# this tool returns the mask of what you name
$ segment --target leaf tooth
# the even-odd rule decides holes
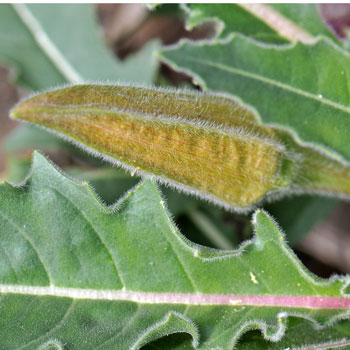
[[[197,348],[199,344],[199,332],[197,327],[194,322],[180,313],[175,311],[169,311],[162,320],[159,321],[150,326],[138,339],[131,348],[131,350],[139,350],[145,345],[156,340],[168,335],[176,333],[188,333],[192,338],[192,344],[193,348]]]

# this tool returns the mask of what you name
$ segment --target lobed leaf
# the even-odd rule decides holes
[[[194,232],[199,228],[199,234],[195,237],[191,234],[191,240],[215,247],[228,249],[237,240],[231,222],[227,220],[227,214],[224,209],[213,206],[202,201],[179,192],[166,186],[161,186],[170,211],[175,217],[177,223],[184,232],[189,231]],[[319,196],[302,195],[294,198],[286,197],[267,204],[264,207],[277,221],[285,230],[289,243],[293,246],[309,232],[315,224],[327,216],[330,211],[334,209],[339,200],[327,197],[323,198]],[[102,169],[85,170],[65,167],[64,171],[79,179],[89,181],[104,203],[111,204],[139,180],[137,176],[132,177],[121,169],[110,168],[104,165]],[[7,152],[29,151],[27,149],[39,149],[51,152],[69,146],[71,152],[77,153],[78,149],[46,132],[42,133],[41,129],[34,126],[25,125],[27,128],[19,128],[6,139],[5,148]],[[22,156],[14,156],[8,161],[5,179],[17,183],[23,181],[30,167],[30,158],[26,155],[24,161]],[[217,233],[215,237],[226,235],[232,243],[224,245],[221,239],[213,239],[212,234],[215,230]],[[206,232],[210,241],[201,241]],[[202,211],[204,206],[206,217],[203,221]],[[88,157],[82,151],[80,156]],[[247,217],[243,222],[248,223]],[[212,223],[207,225],[209,219]],[[215,210],[216,216],[212,217]],[[99,161],[95,158],[90,160]]]
[[[316,329],[310,324],[306,324],[299,318],[291,316],[288,320],[288,327],[284,336],[279,342],[272,342],[262,338],[259,331],[251,331],[244,334],[240,339],[235,349],[240,350],[284,350],[289,348],[289,350],[316,350],[347,349],[346,347],[350,345],[350,341],[347,337],[349,329],[349,322],[345,321],[339,322],[330,327],[323,329]],[[168,336],[152,343],[145,347],[144,350],[159,350],[163,349],[172,350],[193,350],[191,343],[191,339],[188,334],[184,335]],[[317,342],[315,334],[323,333],[320,338],[327,339],[327,341]]]
[[[278,341],[283,337],[289,321],[295,318],[306,327],[324,329],[337,321],[350,318],[349,276],[322,280],[307,272],[285,243],[284,236],[270,217],[262,211],[257,211],[252,219],[256,234],[254,240],[244,243],[237,251],[221,251],[193,244],[185,239],[174,226],[167,212],[162,198],[153,182],[143,181],[112,207],[105,207],[98,201],[88,185],[69,180],[58,171],[39,153],[35,153],[32,173],[23,187],[14,187],[5,182],[0,185],[0,278],[1,306],[0,325],[1,332],[0,343],[1,348],[42,349],[50,347],[73,349],[138,349],[166,335],[186,332],[191,336],[193,348],[204,350],[232,350],[242,334],[251,329],[259,329],[267,340]],[[327,333],[313,332],[308,340],[309,344],[327,342]],[[347,321],[344,331],[349,338],[350,330]]]
[[[213,205],[183,194],[167,186],[160,186],[160,189],[166,199],[168,210],[172,213],[177,225],[182,232],[188,232],[187,238],[194,242],[215,248],[228,249],[232,249],[238,246],[237,239],[237,229],[228,218],[233,216],[226,213],[226,211]],[[101,168],[86,169],[74,166],[66,166],[63,168],[64,172],[78,180],[84,181],[88,181],[102,202],[106,205],[110,205],[114,203],[116,198],[120,197],[141,180],[138,176],[133,176],[121,169],[105,165]],[[26,177],[31,167],[31,157],[27,155],[12,157],[8,160],[5,175],[5,180],[15,184],[22,183]],[[249,218],[244,218],[243,225],[249,225]]]

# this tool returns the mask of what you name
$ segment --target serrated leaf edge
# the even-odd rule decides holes
[[[328,285],[336,280],[340,280],[343,285],[340,290],[341,294],[348,297],[348,294],[345,295],[345,290],[350,284],[350,276],[334,276],[325,281],[312,275],[309,271],[306,270],[294,254],[286,245],[284,235],[275,222],[270,216],[261,210],[257,210],[253,217],[253,222],[255,229],[255,237],[251,240],[244,243],[241,247],[234,251],[225,251],[231,255],[223,256],[219,256],[224,251],[203,247],[195,244],[189,241],[176,229],[174,224],[172,224],[174,228],[173,232],[186,249],[190,249],[194,252],[194,256],[204,261],[233,257],[243,253],[245,247],[249,244],[256,244],[261,237],[257,232],[257,228],[259,224],[259,215],[267,216],[280,232],[279,239],[280,245],[290,258],[295,266],[304,276],[304,277],[317,285]],[[247,321],[236,333],[232,340],[232,349],[237,342],[240,336],[247,331],[256,329],[261,331],[265,339],[275,342],[279,341],[283,336],[286,330],[286,322],[288,317],[299,317],[310,321],[316,329],[321,329],[330,326],[339,320],[350,319],[350,310],[348,307],[345,311],[329,319],[324,325],[320,325],[317,321],[312,318],[297,312],[282,311],[277,316],[277,327],[268,325],[263,321],[258,319]],[[40,152],[35,151],[31,171],[26,180],[27,182],[31,177],[36,168],[36,163],[41,160],[44,160],[48,166],[55,170],[61,177],[77,185],[88,187],[91,193],[101,208],[105,212],[111,212],[111,208],[104,205],[87,182],[81,182],[68,177],[43,156]],[[151,326],[146,332],[152,332],[161,325],[166,323],[171,315],[178,317],[196,327],[191,320],[179,313],[170,312],[165,315],[163,319]],[[142,186],[142,182],[129,192],[122,199],[116,202],[112,207],[113,211],[128,197],[136,192]],[[204,259],[198,251],[199,248],[205,248],[215,252],[218,256]],[[130,350],[139,349],[138,345],[147,334],[145,332],[134,345]],[[198,348],[199,344],[195,339],[194,333],[188,333],[192,336],[194,348]],[[9,185],[12,187],[24,187],[25,183],[20,186],[15,186],[4,181],[0,185]],[[172,221],[168,212],[163,205],[163,207],[171,223]],[[163,200],[161,195],[158,190],[159,198]],[[179,330],[173,330],[172,333],[177,333]],[[157,188],[156,184],[152,184]]]

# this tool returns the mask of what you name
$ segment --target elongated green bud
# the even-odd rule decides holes
[[[291,146],[292,142],[280,132],[258,124],[253,113],[232,99],[221,95],[168,90],[160,90],[129,86],[105,85],[77,85],[34,96],[20,103],[12,112],[12,117],[17,118],[41,125],[60,134],[98,154],[131,170],[155,175],[159,179],[187,191],[237,209],[247,209],[266,195],[295,188],[305,190],[305,184],[313,181],[302,175],[308,164],[300,154],[300,149]]]

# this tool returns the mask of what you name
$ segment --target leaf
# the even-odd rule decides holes
[[[192,241],[217,248],[226,249],[231,249],[237,245],[237,234],[234,229],[234,225],[226,223],[223,219],[225,215],[225,210],[178,192],[166,186],[160,186],[161,191],[166,199],[167,207],[175,218],[178,227],[184,232],[190,235]],[[289,245],[294,246],[317,224],[326,218],[340,201],[336,199],[324,198],[317,196],[304,195],[298,197],[282,199],[265,205],[264,209],[272,215],[285,231]],[[132,177],[121,169],[105,168],[87,171],[80,169],[66,168],[66,172],[76,178],[90,183],[104,203],[111,204],[139,181],[139,178]],[[28,166],[22,173],[27,174]],[[193,236],[197,228],[198,234]],[[9,179],[14,182],[17,178]],[[23,181],[24,176],[19,180]]]
[[[269,43],[282,44],[286,43],[290,40],[294,41],[298,39],[304,42],[312,42],[316,36],[323,35],[328,37],[333,40],[335,39],[330,30],[324,23],[315,4],[245,4],[205,4],[193,3],[185,6],[185,10],[188,16],[187,23],[188,30],[205,21],[212,20],[220,23],[219,37],[226,37],[231,33],[236,32],[263,42]]]
[[[225,218],[227,215],[224,210],[185,195],[165,186],[161,186],[161,190],[167,202],[167,207],[174,217],[176,224],[183,232],[187,232],[187,238],[198,243],[216,248],[227,249],[232,249],[238,246],[235,228],[230,222],[226,222]],[[100,200],[106,205],[112,204],[140,181],[140,177],[132,176],[123,170],[104,166],[99,168],[91,169],[85,169],[68,166],[63,169],[68,175],[82,181],[88,181]],[[23,183],[28,174],[31,167],[31,159],[26,156],[17,156],[9,158],[4,179],[10,183],[19,184]]]
[[[256,121],[252,112],[232,99],[219,95],[202,94],[182,91],[155,90],[138,87],[111,85],[78,85],[38,95],[21,102],[11,113],[12,117],[40,125],[46,127],[82,147],[86,146],[89,152],[103,157],[107,160],[123,166],[134,173],[145,172],[180,189],[197,195],[230,209],[249,210],[252,205],[266,196],[272,196],[309,191],[317,191],[323,193],[350,195],[350,169],[310,149],[304,148],[296,144],[287,134],[259,125]]]
[[[176,218],[177,225],[185,232],[191,232],[191,240],[204,244],[201,239],[212,232],[211,226],[218,227],[215,231],[220,232],[219,236],[226,236],[232,244],[222,244],[222,240],[212,239],[204,243],[213,247],[228,249],[237,238],[233,231],[233,226],[225,223],[222,216],[226,216],[225,211],[192,197],[174,190],[166,186],[160,186],[166,199],[169,210]],[[272,203],[267,203],[264,207],[285,229],[289,244],[293,246],[303,238],[312,228],[318,222],[322,220],[334,209],[339,200],[315,196],[305,195],[293,198],[285,198]],[[65,172],[79,179],[89,181],[104,203],[111,204],[137,182],[138,178],[134,177],[120,169],[110,168],[105,166],[95,170],[86,170],[70,168],[64,168]],[[34,126],[25,125],[25,128],[19,127],[6,139],[5,148],[7,152],[27,151],[36,148],[52,152],[71,145],[47,132],[41,133],[40,129]],[[12,156],[8,162],[5,180],[18,183],[25,178],[30,168],[30,159],[16,156]],[[201,209],[205,209],[205,219],[197,218],[204,215]],[[199,233],[195,238],[192,234],[199,229]],[[178,215],[185,215],[179,222]],[[46,134],[53,137],[46,140]],[[221,242],[219,246],[215,243],[219,241]],[[74,155],[78,151],[74,149]]]
[[[127,196],[112,207],[103,207],[88,185],[67,179],[40,154],[35,153],[32,173],[23,187],[18,188],[5,183],[0,184],[0,232],[1,236],[0,267],[1,314],[0,319],[1,338],[0,343],[1,348],[43,349],[50,347],[76,349],[137,349],[165,335],[185,332],[190,334],[194,348],[231,350],[241,334],[251,329],[260,329],[267,340],[278,341],[283,336],[289,315],[297,316],[303,323],[324,327],[341,319],[350,318],[350,296],[345,294],[350,282],[349,277],[335,277],[330,280],[321,280],[307,272],[284,242],[284,236],[266,213],[257,210],[252,221],[257,234],[254,240],[247,242],[236,251],[222,251],[196,245],[188,241],[176,230],[165,209],[163,200],[153,183],[145,181],[129,192]],[[313,341],[323,341],[316,332]]]
[[[178,47],[169,49],[161,53],[161,58],[177,70],[184,70],[189,74],[204,88],[227,93],[240,97],[243,101],[256,109],[260,121],[267,125],[274,125],[293,132],[301,143],[316,146],[326,153],[342,161],[350,162],[350,150],[348,146],[348,132],[350,128],[349,87],[349,54],[338,48],[328,40],[320,39],[313,45],[305,45],[298,43],[282,47],[262,45],[240,36],[231,36],[228,41],[195,44],[183,41]]]
[[[21,82],[32,89],[45,89],[49,87],[67,82],[80,82],[88,80],[116,80],[135,81],[149,83],[153,81],[156,68],[156,62],[152,56],[157,44],[152,43],[148,45],[138,54],[124,62],[118,61],[107,48],[100,36],[95,17],[94,7],[90,4],[0,4],[0,60],[16,68]]]

